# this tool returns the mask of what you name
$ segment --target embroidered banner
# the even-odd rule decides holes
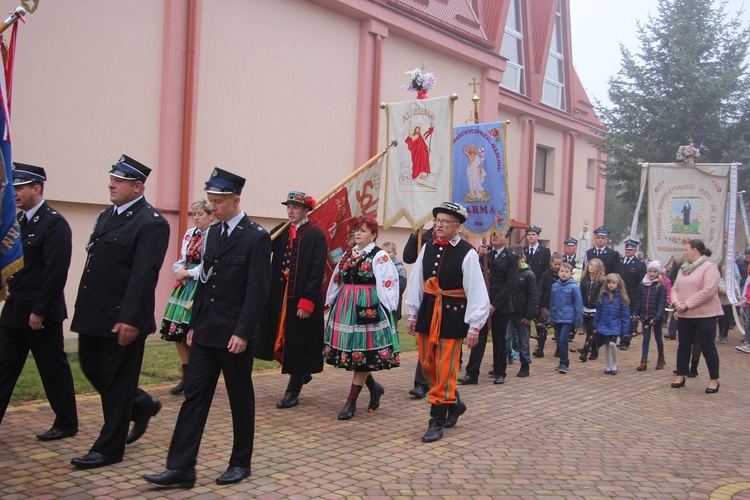
[[[678,163],[660,164],[651,163],[643,165],[648,169],[648,257],[666,263],[672,256],[682,256],[685,243],[691,239],[701,239],[712,252],[711,261],[718,263],[724,258],[724,232],[728,197],[736,198],[736,185],[732,186],[734,194],[730,193],[730,174],[731,169],[729,164],[696,164]]]
[[[468,221],[463,225],[464,231],[483,237],[488,237],[494,232],[504,233],[507,229],[510,219],[508,203],[509,198],[506,163],[506,138],[507,124],[503,122],[489,123],[454,127],[453,162],[453,171],[452,180],[453,192],[452,201],[466,207],[468,214]]]
[[[376,218],[380,192],[382,159],[361,172],[328,198],[321,200],[316,208],[309,216],[309,220],[321,229],[326,236],[328,255],[322,290],[325,296],[329,281],[336,264],[346,250],[353,245],[354,222],[361,214]]]
[[[394,103],[386,105],[387,123],[387,139],[389,143],[393,140],[399,141],[397,147],[390,151],[386,161],[386,172],[383,227],[387,229],[404,216],[415,230],[432,219],[432,208],[451,198],[453,130],[453,101],[447,96],[437,98]]]

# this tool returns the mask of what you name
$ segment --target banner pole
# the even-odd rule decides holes
[[[316,208],[324,201],[334,194],[347,183],[362,172],[373,165],[391,149],[397,145],[397,141],[394,140],[384,149],[374,156],[364,164],[358,168],[317,200],[315,207]],[[289,224],[288,220],[284,225],[271,235],[271,241],[273,241],[286,229]]]

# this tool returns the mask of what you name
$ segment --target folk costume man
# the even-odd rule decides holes
[[[261,345],[255,355],[259,359],[276,360],[281,363],[282,373],[289,374],[289,380],[284,397],[277,404],[278,408],[289,408],[298,405],[301,387],[312,379],[312,374],[323,371],[324,301],[322,289],[327,253],[326,239],[322,231],[306,218],[308,214],[314,207],[315,200],[303,192],[292,191],[282,204],[287,206],[288,225],[272,243],[271,288],[263,326]],[[283,225],[278,225],[270,233],[275,234]]]
[[[79,431],[73,379],[64,346],[62,322],[68,317],[63,294],[72,254],[72,239],[71,230],[65,218],[46,203],[43,196],[46,173],[42,167],[14,163],[13,184],[23,246],[24,266],[8,278],[8,296],[0,317],[0,423],[3,418],[16,383],[31,350],[47,396],[56,417],[49,431],[37,435],[38,440],[49,441],[73,436]]]
[[[260,342],[260,323],[268,297],[270,281],[271,244],[269,234],[245,214],[240,207],[240,195],[246,179],[216,167],[206,184],[205,189],[215,219],[219,221],[211,226],[206,235],[201,274],[196,292],[188,339],[191,351],[186,377],[185,400],[180,409],[167,456],[167,471],[157,475],[142,475],[143,480],[161,486],[192,488],[196,480],[195,469],[200,444],[219,376],[223,372],[232,415],[234,441],[228,468],[216,481],[220,485],[237,483],[250,475],[250,464],[253,451],[255,424],[255,400],[252,380],[253,350]]]
[[[609,274],[614,273],[621,274],[620,253],[613,249],[607,247],[609,240],[610,232],[605,226],[601,226],[594,230],[594,247],[587,250],[584,266],[588,265],[589,261],[594,258],[598,258],[603,262],[605,270],[605,274]]]
[[[622,260],[621,269],[621,276],[624,282],[628,296],[630,300],[631,316],[629,335],[620,337],[620,350],[628,350],[633,335],[637,332],[638,320],[635,316],[636,300],[638,296],[639,285],[647,273],[647,265],[645,261],[637,257],[636,253],[640,242],[633,239],[628,239],[624,241],[625,251],[625,255]]]
[[[99,214],[86,247],[88,255],[79,287],[71,330],[79,333],[79,352],[81,369],[101,396],[104,422],[99,436],[87,455],[70,461],[75,467],[83,469],[95,468],[122,461],[126,443],[133,443],[145,432],[149,419],[161,409],[161,403],[137,387],[146,337],[156,330],[154,314],[155,302],[154,294],[160,270],[168,247],[169,225],[162,215],[144,199],[145,182],[152,169],[123,154],[110,171],[109,193],[114,206],[107,208]],[[131,419],[135,422],[129,435],[128,426]]]
[[[431,406],[428,430],[422,438],[422,442],[432,442],[443,438],[443,428],[455,426],[459,416],[466,411],[466,405],[459,399],[456,386],[460,355],[463,338],[467,338],[467,344],[471,349],[477,344],[480,329],[486,322],[489,315],[490,304],[477,253],[472,246],[458,236],[459,226],[467,220],[466,209],[459,204],[445,202],[433,209],[435,239],[426,243],[414,264],[407,288],[407,305],[409,309],[408,332],[412,335],[416,335],[420,361],[429,384],[427,399]]]
[[[571,265],[574,270],[576,267],[576,255],[578,243],[578,240],[572,237],[570,237],[564,241],[564,248],[563,261]]]
[[[505,380],[508,361],[508,352],[506,344],[506,334],[508,322],[513,311],[511,295],[517,283],[519,270],[518,261],[519,257],[507,248],[507,235],[494,233],[490,240],[492,250],[488,252],[487,246],[483,245],[479,247],[480,266],[483,262],[482,255],[487,255],[489,279],[490,313],[490,321],[492,329],[492,343],[494,384],[503,384]],[[471,351],[467,365],[465,376],[458,379],[458,384],[478,384],[480,368],[487,343],[488,329],[486,323],[480,330],[477,344]]]

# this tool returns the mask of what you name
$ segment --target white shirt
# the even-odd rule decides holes
[[[490,303],[477,252],[472,247],[462,261],[462,269],[463,277],[462,284],[467,300],[467,304],[464,321],[472,329],[479,329],[485,324],[489,316]],[[412,268],[411,276],[407,284],[407,292],[406,304],[409,309],[409,320],[416,319],[424,294],[423,256],[425,247],[423,246],[415,263]],[[449,243],[455,247],[460,242],[460,237],[456,236]]]
[[[137,198],[120,206],[116,206],[115,205],[114,210],[118,216],[121,214],[130,207],[138,201],[144,197],[142,196],[141,196]]]
[[[30,222],[32,218],[44,202],[43,198],[42,201],[37,205],[29,210],[24,212],[24,216],[25,215],[28,222]]]
[[[399,283],[398,272],[395,265],[386,252],[381,249],[374,255],[372,267],[376,282],[376,288],[378,299],[385,309],[392,311],[397,309],[399,298]],[[325,301],[326,305],[332,305],[345,285],[343,282],[335,283],[333,277],[329,282]],[[370,252],[375,247],[375,243],[371,242],[361,251],[366,254]],[[339,266],[342,260],[339,260],[333,272],[332,277],[337,275],[340,271]]]
[[[245,216],[245,212],[240,212],[238,215],[229,220],[225,221],[222,221],[227,224],[228,230],[228,235],[232,235],[231,234],[234,229],[239,223],[241,219]]]

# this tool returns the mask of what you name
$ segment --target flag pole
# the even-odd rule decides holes
[[[24,16],[26,15],[26,11],[23,7],[19,6],[0,24],[0,36],[7,30],[15,24],[19,19],[23,22],[25,22]]]
[[[370,159],[364,164],[358,168],[317,200],[314,208],[317,208],[324,201],[334,194],[347,183],[362,172],[373,165],[391,149],[397,145],[397,141],[394,140],[384,149]],[[290,224],[288,220],[284,225],[271,235],[271,241],[275,240],[287,227]]]

